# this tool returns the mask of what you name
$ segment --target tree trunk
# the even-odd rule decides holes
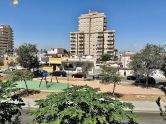
[[[28,90],[29,92],[28,87],[26,81],[24,79],[25,87],[26,85],[27,95],[29,95],[29,94]]]
[[[113,96],[114,96],[116,84],[114,81],[113,90],[113,94],[112,92]]]
[[[59,83],[57,76],[55,76],[56,78],[57,83]]]
[[[150,85],[149,84],[148,82],[149,76],[150,75],[147,75],[146,78],[146,86]]]

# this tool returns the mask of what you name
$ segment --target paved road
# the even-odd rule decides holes
[[[141,123],[139,124],[166,124],[166,119],[165,121],[163,120],[162,119],[159,115],[159,113],[139,113],[141,112],[138,113],[137,111],[136,115],[138,115],[141,120]],[[22,113],[22,120],[23,124],[30,124],[31,121],[32,123],[33,118],[32,120],[33,117],[28,114],[28,110],[26,109],[24,109]]]
[[[135,113],[140,117],[141,121],[141,124],[166,124],[166,120],[164,121],[161,117],[160,115],[159,117],[159,113]]]

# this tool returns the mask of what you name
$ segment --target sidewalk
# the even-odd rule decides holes
[[[156,103],[155,102],[143,101],[124,101],[127,102],[131,103],[135,106],[134,111],[137,112],[159,112],[159,109]],[[36,104],[34,99],[30,99],[24,98],[23,99],[25,103],[24,109],[25,108],[38,108],[38,106]],[[160,103],[164,106],[165,103]]]

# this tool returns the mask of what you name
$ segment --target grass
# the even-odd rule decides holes
[[[30,81],[27,81],[27,84],[29,89],[38,90],[51,90],[52,91],[53,90],[58,91],[62,91],[67,88],[70,87],[71,87],[71,85],[66,83],[59,83],[61,82],[57,83],[53,82],[48,82],[48,89],[44,80],[43,82],[42,82],[40,87],[39,88],[40,81],[34,80]],[[20,88],[26,88],[24,81],[18,81],[17,83],[17,87]]]

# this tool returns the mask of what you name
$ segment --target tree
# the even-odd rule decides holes
[[[164,75],[166,78],[166,57],[162,58],[164,59],[164,61],[161,67],[161,72],[162,70]]]
[[[83,74],[88,75],[88,71],[94,66],[93,63],[87,62],[83,62],[85,63],[81,66],[82,68],[82,70]]]
[[[29,94],[27,82],[25,81],[30,80],[34,79],[33,78],[33,73],[27,70],[17,70],[13,71],[9,76],[8,79],[13,82],[20,81],[24,81],[26,87],[27,93],[28,94]]]
[[[39,66],[39,62],[37,57],[37,53],[38,51],[36,47],[36,45],[30,44],[24,44],[20,46],[18,47],[20,48],[16,49],[16,52],[18,56],[17,61],[18,59],[18,63],[25,68],[29,69],[29,70],[34,67],[38,67]]]
[[[129,124],[137,124],[138,122],[136,117],[133,113],[133,105],[129,103],[119,101],[119,100],[110,97],[108,94],[104,93],[99,93],[97,89],[94,89],[87,86],[74,86],[76,87],[69,88],[67,89],[63,92],[57,94],[53,94],[49,96],[45,99],[36,101],[39,106],[39,109],[34,110],[31,114],[35,116],[35,120],[39,123],[52,124],[108,124],[106,123],[113,124],[122,124],[125,122]],[[128,111],[124,110],[126,109],[130,110]]]
[[[8,56],[13,55],[14,50],[12,49],[7,49],[9,48],[5,49],[4,53],[8,55]]]
[[[4,61],[1,57],[0,59],[0,66],[3,66],[4,65]]]
[[[8,64],[8,66],[14,66],[15,64],[15,62],[14,61],[10,61]]]
[[[163,59],[161,55],[160,56],[160,52],[164,51],[163,50],[163,48],[159,46],[151,44],[147,44],[144,49],[142,49],[139,53],[135,54],[132,58],[131,56],[131,62],[129,63],[129,67],[135,71],[140,74],[146,75],[146,85],[148,85],[148,83],[149,75],[156,69],[160,69],[162,65],[163,61]]]
[[[117,74],[117,69],[109,67],[103,66],[102,68],[102,72],[104,75],[104,76],[101,81],[101,83],[106,84],[114,83],[112,84],[114,84],[113,89],[113,93],[112,91],[113,96],[114,96],[116,85],[117,84],[121,81],[119,74]]]
[[[15,83],[10,81],[5,81],[7,82],[0,82],[0,123],[3,124],[9,123],[14,124],[21,124],[20,122],[20,118],[19,118],[21,114],[20,110],[23,105],[24,105],[23,101],[18,94],[15,93],[18,91],[18,90]],[[18,102],[15,102],[16,101]]]
[[[108,54],[104,54],[100,57],[100,61],[104,61],[105,62],[110,60],[114,57],[113,56]]]

